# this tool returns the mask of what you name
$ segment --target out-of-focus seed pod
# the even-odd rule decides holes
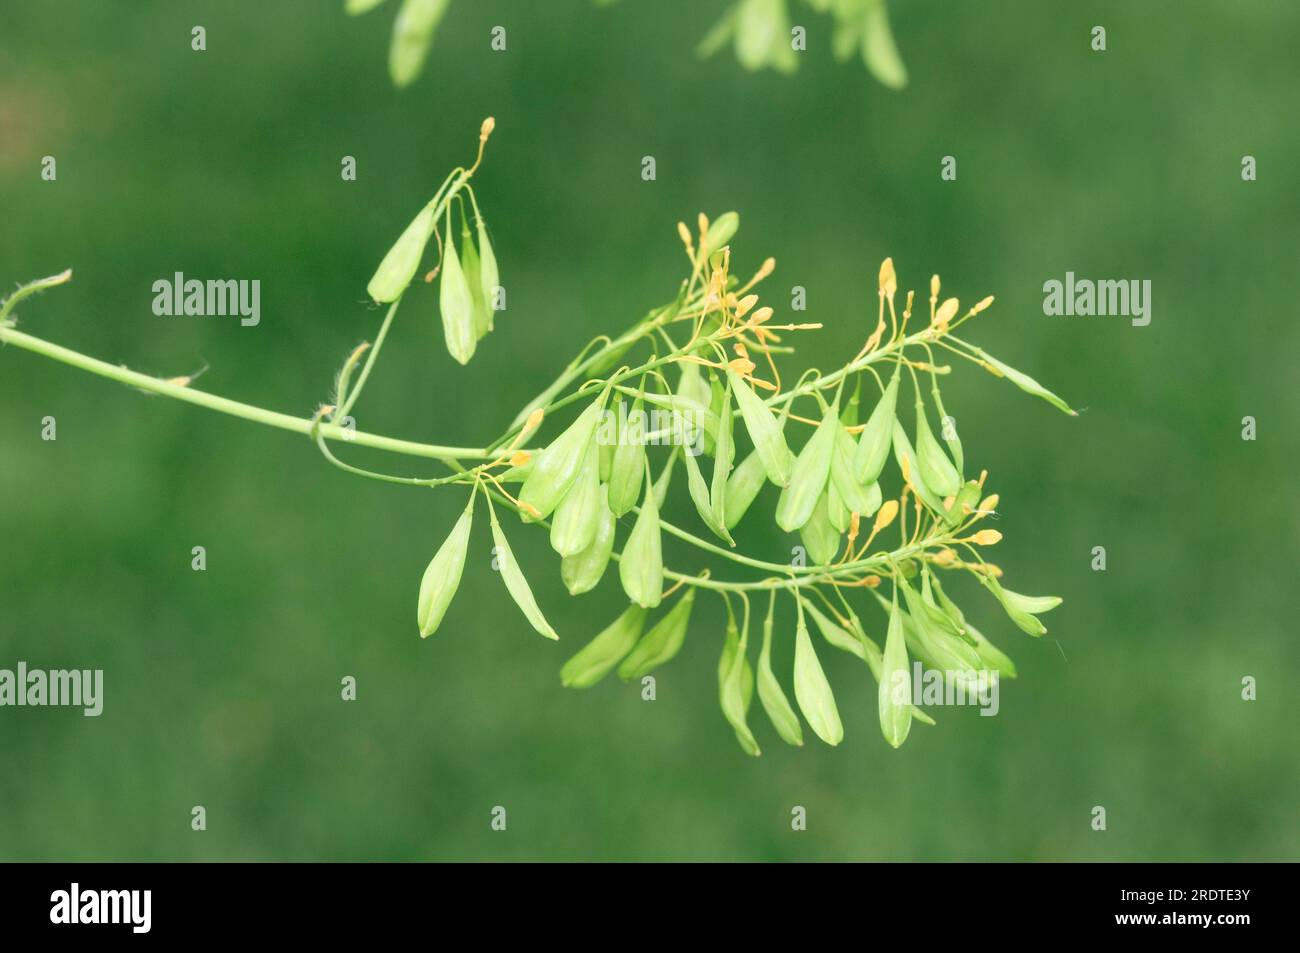
[[[710,223],[701,247],[702,254],[707,256],[727,245],[738,230],[739,224],[739,214],[733,211],[729,211],[724,213]]]
[[[566,662],[560,672],[562,684],[566,687],[581,688],[590,687],[598,682],[626,656],[640,638],[647,613],[645,609],[637,606],[630,606],[607,627]]]
[[[840,427],[837,406],[831,405],[826,411],[821,422],[794,462],[789,483],[784,489],[778,501],[775,520],[784,531],[793,532],[802,527],[809,519],[828,483],[837,432]]]
[[[481,295],[480,272],[480,262],[478,254],[474,246],[468,223],[462,220],[460,263],[465,279],[471,303],[471,316],[476,340],[484,337],[489,332],[488,315]]]
[[[642,403],[639,399],[633,402],[632,408],[620,429],[618,443],[615,449],[609,477],[609,506],[617,518],[629,512],[639,498],[642,479],[646,469],[646,458],[644,442],[644,429],[645,417]]]
[[[625,681],[645,675],[675,656],[684,642],[695,595],[694,588],[688,588],[672,607],[639,641],[619,667],[618,676]]]
[[[384,2],[384,0],[346,0],[345,7],[345,12],[350,15],[360,15],[370,11]]]
[[[538,606],[528,583],[516,561],[508,542],[498,522],[494,511],[490,511],[492,532],[496,549],[497,564],[508,591],[527,619],[537,632],[545,637],[558,640],[559,636],[544,617]]]
[[[891,607],[878,688],[878,701],[879,717],[883,736],[892,747],[897,748],[904,743],[910,730],[912,715],[912,685],[902,619],[896,596]]]
[[[854,475],[859,482],[864,484],[877,480],[884,467],[892,443],[898,386],[898,376],[897,371],[889,382],[860,435],[854,458]]]
[[[980,496],[982,489],[977,481],[967,481],[953,498],[953,504],[947,508],[944,515],[945,521],[949,526],[954,526],[964,521],[975,508]]]
[[[599,508],[597,531],[591,543],[583,550],[573,555],[564,557],[561,562],[561,577],[570,594],[577,595],[591,590],[603,577],[611,556],[616,534],[616,521],[607,503],[607,487],[601,487],[601,502]]]
[[[389,303],[400,297],[415,276],[426,245],[435,228],[434,207],[426,204],[409,224],[381,262],[367,286],[367,292],[373,300],[382,303]]]
[[[448,6],[450,0],[404,0],[394,23],[389,59],[389,71],[393,84],[400,89],[407,86],[417,78],[422,69],[436,29]]]
[[[603,401],[598,398],[582,412],[567,429],[539,454],[533,467],[520,492],[520,501],[536,509],[536,514],[525,512],[521,514],[525,522],[546,518],[554,511],[576,480],[588,448],[592,442]]]
[[[662,599],[663,573],[661,530],[654,487],[647,477],[646,490],[640,511],[623,551],[619,566],[620,577],[625,593],[636,604],[646,608],[655,608]]]
[[[770,608],[763,624],[763,640],[759,656],[756,680],[757,693],[762,707],[782,740],[793,746],[803,746],[803,736],[799,719],[774,674],[771,663],[771,645],[773,626],[773,615]]]
[[[1073,410],[1063,399],[1044,387],[1033,378],[998,360],[977,347],[976,352],[997,376],[1004,376],[1023,391],[1046,401],[1064,412],[1073,416],[1078,416],[1077,411]]]
[[[794,665],[794,688],[796,700],[800,710],[815,734],[824,742],[830,745],[838,745],[843,738],[843,727],[831,688],[818,660],[801,612],[797,626]]]
[[[417,613],[417,623],[421,637],[425,639],[437,630],[458,588],[463,571],[472,521],[472,513],[474,498],[472,493],[470,500],[451,532],[441,545],[423,575],[419,591]]]
[[[724,519],[724,525],[729,531],[737,525],[753,502],[766,479],[765,469],[759,455],[755,449],[732,471],[727,483]]]
[[[831,522],[828,513],[828,495],[824,492],[818,500],[810,517],[799,530],[800,536],[814,565],[824,566],[833,562],[839,550],[840,533]]]
[[[960,476],[942,448],[933,435],[923,405],[917,404],[917,437],[915,447],[917,460],[921,476],[927,487],[937,496],[946,497],[956,494],[961,486]]]
[[[778,486],[784,487],[788,484],[794,459],[785,440],[781,425],[768,407],[739,375],[732,371],[728,371],[728,376],[747,430],[758,454],[768,478]]]
[[[493,330],[496,301],[500,280],[497,260],[481,216],[477,221],[477,233],[479,253],[479,267],[480,295],[483,305],[488,331]]]
[[[981,660],[986,667],[995,671],[1004,677],[1015,678],[1017,673],[1014,661],[994,645],[981,633],[968,623],[966,627],[967,632],[974,638],[976,643],[975,648]]]
[[[725,717],[734,730],[738,741],[744,751],[751,756],[757,756],[762,753],[747,723],[747,713],[752,699],[754,676],[747,657],[747,631],[742,634],[733,619],[729,618],[718,668],[719,698],[720,706]]]
[[[472,297],[452,239],[451,229],[448,221],[443,249],[443,259],[440,279],[439,300],[446,347],[453,358],[463,365],[468,363],[475,351],[477,338],[475,334]]]
[[[570,489],[555,510],[549,539],[554,550],[562,556],[572,556],[586,549],[595,538],[600,522],[600,511],[603,504],[602,488],[598,476],[598,448],[594,440],[589,445],[578,475]]]

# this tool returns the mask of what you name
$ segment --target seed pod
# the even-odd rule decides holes
[[[765,482],[766,477],[763,463],[757,451],[753,451],[732,471],[727,483],[724,519],[724,526],[729,530],[733,529],[743,517]]]
[[[507,540],[499,525],[494,511],[490,511],[491,527],[496,549],[497,563],[503,580],[510,594],[532,626],[543,636],[558,640],[559,636],[543,616],[537,604],[527,581],[517,563]]]
[[[384,0],[346,0],[345,7],[345,12],[350,15],[354,16],[364,14],[384,2]]]
[[[807,614],[811,616],[816,626],[829,644],[841,650],[857,656],[865,662],[867,658],[866,647],[858,637],[841,627],[824,614],[809,600],[799,597]]]
[[[477,221],[477,231],[480,265],[479,271],[480,285],[480,294],[483,304],[488,330],[493,330],[497,293],[500,283],[497,260],[481,216]]]
[[[945,522],[950,526],[956,526],[966,518],[968,505],[973,510],[978,502],[982,489],[977,481],[969,481],[963,485],[953,499],[952,505],[948,507],[944,514]]]
[[[819,498],[810,517],[799,530],[800,537],[815,565],[824,566],[833,562],[839,550],[840,532],[832,525],[828,513],[828,496],[825,492]]]
[[[639,641],[619,667],[618,676],[625,681],[641,677],[674,657],[683,644],[695,595],[694,588],[688,588],[673,606]]]
[[[440,307],[446,347],[453,358],[463,365],[468,363],[475,351],[477,339],[474,326],[473,304],[468,285],[452,240],[450,224],[448,220],[443,251],[443,259],[440,283]]]
[[[661,509],[664,504],[671,482],[676,461],[680,455],[681,447],[675,446],[659,477],[654,484],[654,496],[656,507]],[[648,474],[648,462],[646,471]]]
[[[725,389],[721,408],[718,414],[719,424],[715,452],[715,459],[709,495],[713,521],[722,531],[724,538],[731,539],[725,525],[726,499],[727,483],[734,459],[734,451],[731,408],[731,386],[729,381]]]
[[[565,663],[560,672],[562,685],[566,687],[583,688],[592,686],[598,682],[631,651],[641,635],[647,611],[639,606],[630,606],[606,628]]]
[[[1027,596],[1007,590],[995,579],[980,573],[977,578],[998,599],[1010,619],[1020,628],[1028,634],[1036,637],[1045,634],[1047,630],[1044,624],[1037,618],[1037,614],[1049,611],[1061,603],[1060,597],[1049,596],[1045,597]]]
[[[623,400],[622,395],[615,395],[615,403],[608,419],[608,426],[598,425],[596,432],[598,463],[598,479],[603,484],[608,484],[612,473],[613,459],[621,437],[621,429],[620,416],[622,412]]]
[[[711,531],[732,546],[736,545],[722,522],[715,518],[715,512],[709,495],[709,491],[699,467],[696,457],[687,452],[684,456],[688,479],[689,494],[701,518]]]
[[[561,563],[561,577],[570,594],[577,595],[593,589],[605,572],[611,556],[616,534],[616,522],[607,502],[607,487],[601,487],[601,503],[599,507],[598,528],[594,538],[588,547],[575,555],[564,557]]]
[[[966,629],[969,634],[975,638],[976,644],[975,648],[984,666],[997,672],[1004,677],[1015,678],[1017,674],[1014,662],[993,644],[974,627],[967,624]]]
[[[763,640],[759,657],[756,681],[757,692],[761,705],[782,740],[793,746],[803,746],[803,737],[800,722],[774,674],[771,665],[771,642],[773,626],[773,616],[770,609],[763,625]]]
[[[1077,412],[1069,407],[1064,400],[1038,383],[1035,379],[1003,363],[977,347],[976,352],[991,368],[996,375],[1005,377],[1023,391],[1043,399],[1064,412],[1073,416],[1078,416]]]
[[[982,664],[972,643],[959,638],[939,627],[914,599],[915,593],[910,596],[905,588],[904,594],[908,601],[909,613],[903,615],[904,634],[908,647],[927,667],[938,670],[955,680],[967,682],[974,681]]]
[[[778,486],[785,487],[789,482],[793,459],[784,437],[781,425],[771,411],[738,374],[729,370],[728,376],[745,425],[769,479]]]
[[[845,510],[849,512],[856,512],[863,516],[872,516],[880,504],[879,498],[874,501],[867,488],[871,483],[865,485],[857,480],[854,468],[855,446],[851,436],[845,428],[842,422],[838,422],[835,431],[835,446],[832,457],[831,474],[831,482]]]
[[[936,495],[942,498],[956,494],[961,486],[961,479],[953,465],[933,435],[923,406],[919,402],[916,409],[917,423],[916,457],[921,476],[927,487]]]
[[[519,497],[522,502],[534,508],[537,515],[521,513],[525,522],[546,518],[553,512],[576,480],[587,450],[592,441],[603,401],[598,399],[586,408],[572,424],[539,455],[531,473],[525,481]]]
[[[741,635],[733,619],[729,619],[718,669],[719,702],[724,716],[734,729],[738,741],[744,751],[754,757],[761,754],[759,747],[747,723],[747,714],[752,698],[754,676],[747,659],[747,632]]]
[[[839,422],[837,417],[838,408],[832,404],[826,411],[821,422],[796,459],[792,468],[790,480],[779,498],[776,514],[777,524],[787,532],[796,531],[808,521],[829,480],[832,458]]]
[[[912,714],[912,685],[902,619],[896,596],[891,607],[878,688],[878,705],[881,728],[886,741],[894,748],[900,747],[906,739],[910,729]]]
[[[828,518],[831,525],[837,532],[842,533],[848,529],[851,519],[851,515],[836,487],[836,482],[832,478],[828,483],[826,492],[827,510]]]
[[[883,653],[880,647],[869,637],[865,634],[860,619],[849,609],[850,617],[850,628],[863,647],[864,653],[863,658],[871,671],[873,678],[880,684],[883,665]],[[911,704],[912,718],[925,724],[932,726],[936,724],[933,718],[923,710]],[[888,609],[890,604],[880,599],[881,603]]]
[[[399,88],[409,85],[421,72],[436,29],[448,6],[450,0],[405,0],[394,22],[389,59],[389,71],[393,84]]]
[[[435,228],[434,207],[427,204],[409,224],[381,262],[367,286],[367,292],[373,300],[382,303],[389,303],[395,300],[405,291],[417,272],[425,247]]]
[[[737,232],[739,224],[739,218],[737,212],[730,211],[722,214],[709,225],[701,246],[702,255],[707,256],[726,245]]]
[[[698,438],[706,455],[712,451],[712,440],[716,437],[718,422],[717,418],[710,410],[707,402],[702,402],[679,393],[670,395],[647,392],[640,394],[627,388],[619,388],[625,392],[634,395],[655,407],[670,410],[674,413],[674,426],[679,428],[682,438],[681,443],[692,443]]]
[[[893,444],[896,460],[900,469],[906,476],[907,480],[923,502],[937,513],[943,513],[945,509],[943,503],[925,483],[918,465],[915,452],[900,424],[895,419],[893,431]]]
[[[460,262],[470,297],[472,322],[476,340],[485,336],[490,331],[487,315],[481,293],[480,276],[480,260],[474,246],[467,222],[462,220]]]
[[[861,383],[860,375],[855,383],[853,392],[840,414],[840,422],[846,428],[856,427],[859,420],[859,414]]]
[[[422,578],[418,596],[417,623],[421,637],[425,639],[437,630],[459,585],[463,570],[471,526],[474,494],[465,509],[429,564]]]
[[[601,486],[598,475],[598,448],[593,440],[588,445],[579,473],[573,484],[555,510],[550,533],[550,541],[554,550],[562,556],[574,556],[589,547],[596,536],[599,527],[602,502]]]
[[[794,691],[799,708],[815,734],[824,742],[830,745],[838,745],[843,737],[843,728],[832,691],[818,660],[800,610],[800,617],[797,627],[794,666]]]
[[[892,443],[898,386],[898,373],[895,372],[861,433],[854,458],[854,475],[861,484],[876,481],[882,471]]]
[[[634,603],[646,608],[655,608],[662,601],[663,571],[660,525],[654,487],[647,478],[646,491],[641,508],[623,551],[619,566],[620,578],[625,592]]]
[[[642,478],[646,467],[646,456],[644,442],[644,412],[642,402],[638,399],[633,404],[632,408],[619,432],[619,440],[615,449],[609,477],[609,506],[617,518],[629,512],[639,498]]]

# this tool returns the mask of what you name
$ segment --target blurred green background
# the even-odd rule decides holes
[[[818,645],[847,725],[843,745],[785,748],[754,706],[762,758],[746,758],[717,710],[715,672],[723,615],[718,599],[700,598],[684,652],[659,674],[655,703],[613,678],[584,693],[560,689],[559,664],[623,606],[615,572],[592,595],[568,598],[544,533],[504,524],[561,644],[530,632],[490,566],[487,520],[478,520],[462,588],[437,638],[421,643],[413,624],[418,577],[464,503],[464,491],[385,487],[328,468],[307,440],[124,388],[9,347],[0,358],[0,666],[104,668],[107,705],[98,720],[67,709],[0,709],[0,858],[11,859],[1297,860],[1300,775],[1296,726],[1297,425],[1295,283],[1300,191],[1294,123],[1300,7],[1269,2],[1062,3],[901,0],[892,4],[895,34],[913,81],[897,94],[830,56],[829,18],[795,5],[810,40],[796,76],[743,73],[729,51],[702,63],[693,48],[726,3],[453,2],[422,78],[399,94],[384,68],[394,4],[354,20],[336,3],[26,2],[0,9],[0,276],[5,286],[74,266],[76,281],[19,308],[24,329],[117,363],[168,376],[210,366],[198,387],[303,416],[328,397],[337,364],[380,323],[363,290],[379,257],[450,167],[469,161],[482,117],[498,119],[478,186],[510,304],[468,368],[445,356],[431,289],[408,301],[357,416],[362,429],[453,445],[491,439],[592,335],[618,330],[673,294],[683,270],[676,220],[739,209],[738,271],[778,258],[765,295],[787,321],[792,286],[808,289],[807,319],[826,323],[787,367],[842,364],[873,327],[876,267],[892,254],[903,286],[923,290],[932,271],[964,302],[997,295],[969,336],[1087,410],[1074,420],[963,364],[944,387],[970,461],[1002,496],[998,560],[1014,589],[1064,595],[1041,642],[1018,633],[980,592],[962,588],[969,613],[1021,666],[994,719],[950,708],[892,752],[878,730],[874,684],[860,661]],[[262,280],[262,322],[153,316],[151,283],[173,274]],[[1090,278],[1150,278],[1154,320],[1044,317],[1041,284],[1068,271]],[[781,560],[792,545],[754,510],[739,537],[746,550]],[[670,566],[703,569],[698,552],[669,543]],[[669,518],[698,526],[678,484]],[[778,667],[788,667],[791,618],[782,615]],[[1107,26],[1108,52],[1089,50],[1092,25]],[[507,26],[508,52],[490,51],[489,29]],[[436,472],[435,464],[387,457],[401,471]],[[958,181],[940,182],[942,156],[958,158]],[[1241,181],[1244,154],[1258,157],[1259,181]],[[492,806],[508,808],[508,831],[489,829]],[[58,159],[57,183],[39,178],[43,155]],[[193,25],[207,27],[207,52],[190,51]],[[357,157],[358,181],[340,180],[342,156]],[[1107,807],[1108,831],[1090,830],[1092,806]],[[189,830],[194,804],[207,808],[207,832]],[[1258,441],[1240,439],[1242,416],[1258,418]],[[657,157],[658,181],[641,181],[642,156]],[[190,571],[194,545],[207,547],[208,571]],[[808,831],[791,831],[792,806],[808,809]],[[57,417],[57,442],[39,439],[43,416]],[[358,679],[358,701],[339,700],[345,675]],[[1258,679],[1258,701],[1240,700],[1245,675]],[[1097,545],[1108,549],[1108,571],[1089,568]]]

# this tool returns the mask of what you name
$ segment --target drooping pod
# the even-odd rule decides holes
[[[435,209],[432,205],[426,205],[414,218],[385,256],[367,286],[367,292],[374,301],[381,303],[390,303],[400,297],[412,281],[417,271],[427,243],[436,225],[434,217]]]
[[[559,636],[543,615],[537,604],[530,587],[515,559],[509,544],[496,518],[495,511],[489,508],[490,518],[496,553],[496,563],[508,591],[529,622],[538,633],[548,638],[558,640]]]
[[[657,607],[662,599],[663,572],[661,532],[655,488],[648,476],[645,480],[645,492],[640,511],[623,551],[619,566],[620,579],[626,594],[636,604],[646,608]]]
[[[752,504],[767,478],[762,460],[756,451],[752,451],[732,472],[728,479],[724,512],[724,525],[729,531],[737,525]]]
[[[1017,626],[1028,634],[1037,637],[1046,633],[1046,627],[1037,617],[1061,604],[1062,598],[1053,596],[1040,597],[1028,596],[1005,589],[996,579],[988,575],[981,573],[976,577],[1000,602],[1008,616]]]
[[[408,85],[420,74],[433,39],[434,33],[451,0],[405,0],[394,22],[389,58],[389,71],[393,84],[400,89]]]
[[[843,728],[832,690],[819,662],[803,617],[802,603],[797,603],[799,614],[796,633],[794,668],[794,687],[796,700],[803,715],[816,735],[824,742],[830,745],[838,745],[843,738]]]
[[[763,640],[759,656],[756,683],[757,693],[761,704],[781,739],[790,745],[803,746],[802,730],[798,717],[781,687],[773,672],[771,662],[771,646],[773,627],[774,593],[773,600],[769,605],[769,610],[763,624]]]
[[[630,606],[592,640],[565,663],[560,672],[562,684],[566,687],[582,688],[589,687],[597,683],[626,656],[640,638],[647,612],[639,606]]]
[[[603,576],[610,560],[616,535],[616,522],[607,502],[607,487],[601,487],[601,503],[599,509],[598,527],[595,536],[587,548],[573,555],[564,557],[561,562],[561,578],[571,595],[576,595],[592,590]]]
[[[764,402],[756,395],[742,377],[734,371],[728,369],[728,377],[745,425],[768,478],[777,486],[784,487],[788,484],[794,459],[786,443],[781,424]]]
[[[855,444],[841,421],[836,428],[830,482],[847,513],[856,512],[865,518],[873,515],[881,502],[877,484],[873,482],[865,484],[857,479],[854,467]],[[872,486],[877,490],[873,494]]]
[[[688,588],[672,607],[638,642],[619,667],[618,676],[625,681],[643,676],[674,657],[684,642],[695,594],[694,588]]]
[[[589,443],[577,476],[569,490],[555,509],[549,539],[554,550],[561,556],[574,556],[590,546],[600,526],[600,512],[604,499],[598,473],[598,446],[594,440]]]
[[[1077,411],[1073,410],[1064,400],[1043,386],[1033,378],[998,360],[977,347],[976,352],[996,375],[1005,377],[1023,391],[1046,401],[1069,415],[1078,416]]]
[[[417,611],[417,623],[421,637],[425,639],[437,630],[458,588],[463,571],[472,521],[474,495],[472,492],[470,500],[451,532],[441,545],[423,575],[419,591]]]
[[[831,522],[828,511],[828,493],[823,493],[818,500],[810,517],[799,530],[800,537],[814,565],[823,566],[833,562],[839,550],[840,532]]]
[[[539,455],[520,492],[520,501],[533,508],[536,514],[524,510],[521,515],[525,522],[546,518],[554,511],[576,480],[588,448],[592,442],[604,399],[597,399],[582,412],[575,421]]]
[[[868,420],[860,436],[854,458],[854,475],[860,483],[869,483],[878,480],[886,461],[892,444],[899,376],[896,370]]]
[[[926,484],[919,468],[915,452],[900,423],[896,419],[893,428],[893,445],[895,455],[900,471],[904,473],[908,482],[921,500],[934,511],[940,513],[944,512],[943,502]]]
[[[439,293],[439,302],[446,347],[451,356],[462,365],[467,364],[475,352],[477,340],[474,324],[473,302],[468,284],[452,239],[450,216],[448,212]]]
[[[775,520],[784,531],[795,532],[809,520],[830,478],[830,472],[837,431],[840,426],[837,407],[833,404],[827,408],[821,422],[797,457],[792,467],[790,480],[779,498]]]
[[[916,408],[917,424],[917,437],[915,445],[916,457],[921,476],[926,485],[937,497],[944,498],[956,494],[962,485],[960,476],[945,452],[935,438],[929,424],[924,406],[918,401]]]
[[[762,753],[747,723],[747,713],[751,704],[754,687],[754,675],[747,658],[748,631],[741,632],[733,619],[729,617],[718,669],[718,682],[720,706],[725,717],[734,730],[738,741],[744,751],[751,756],[757,756]]]
[[[638,397],[620,428],[609,475],[609,505],[615,516],[620,517],[629,512],[639,498],[642,479],[646,467],[645,436],[645,414],[642,402]]]
[[[480,271],[481,267],[479,256],[474,246],[468,223],[462,216],[460,262],[469,294],[472,323],[476,340],[484,337],[489,331],[487,315],[481,293]]]
[[[477,232],[479,255],[480,296],[483,301],[487,330],[491,331],[494,326],[494,319],[499,291],[501,286],[497,259],[490,241],[482,218],[477,216]]]
[[[878,704],[880,724],[884,738],[892,747],[897,748],[903,744],[910,730],[912,715],[912,685],[902,620],[896,593],[890,610],[886,640],[883,652],[878,691]]]
[[[709,487],[705,482],[696,457],[688,448],[684,458],[688,479],[688,492],[702,520],[712,532],[732,546],[736,545],[725,526],[718,518],[710,497]]]

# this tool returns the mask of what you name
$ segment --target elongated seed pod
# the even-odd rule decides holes
[[[389,303],[397,299],[407,288],[417,272],[425,247],[435,228],[434,207],[427,204],[415,217],[386,254],[367,286],[367,292],[373,300],[382,303]]]
[[[585,550],[593,541],[599,528],[601,507],[603,502],[602,490],[598,474],[598,458],[599,450],[594,439],[589,443],[576,479],[555,510],[549,539],[554,550],[562,556],[572,556]]]
[[[840,533],[831,522],[828,513],[828,494],[824,493],[818,500],[810,517],[799,530],[800,536],[814,565],[824,566],[833,562],[839,550]]]
[[[547,518],[555,509],[576,480],[587,449],[591,442],[603,403],[598,399],[586,408],[563,433],[552,442],[538,457],[520,492],[520,500],[537,510],[535,515],[525,511],[520,514],[525,522]]]
[[[644,442],[644,429],[645,417],[642,401],[637,399],[619,431],[618,443],[615,449],[609,477],[609,503],[614,516],[620,517],[629,512],[639,498],[642,479],[646,466],[646,456]]]
[[[784,487],[788,484],[794,459],[785,440],[781,424],[771,411],[736,372],[728,370],[728,377],[748,433],[761,460],[768,478],[778,486]]]
[[[625,681],[643,676],[674,657],[684,642],[695,594],[694,588],[688,588],[672,607],[639,641],[619,667],[618,676]]]
[[[826,411],[821,422],[794,462],[789,483],[779,497],[775,520],[781,528],[788,532],[796,531],[808,521],[829,480],[837,429],[839,428],[838,408],[832,404]]]
[[[688,477],[688,488],[689,494],[702,520],[712,532],[733,547],[735,544],[725,526],[716,516],[710,497],[708,487],[705,482],[695,455],[687,448],[684,459]]]
[[[843,727],[831,688],[819,663],[801,612],[797,626],[794,665],[794,690],[799,709],[817,737],[829,745],[838,745],[843,738]]]
[[[944,512],[943,502],[926,484],[918,465],[915,452],[901,425],[895,420],[893,431],[893,445],[895,455],[900,471],[906,473],[907,479],[922,501],[931,509],[939,513]]]
[[[626,656],[640,638],[647,614],[646,610],[638,606],[630,606],[592,640],[567,661],[561,669],[560,675],[563,686],[577,688],[590,687],[598,682]]]
[[[738,524],[751,505],[767,478],[762,460],[756,451],[752,451],[732,472],[727,482],[724,523],[729,532]]]
[[[421,637],[425,639],[437,630],[458,588],[463,571],[472,521],[472,513],[474,498],[472,493],[470,500],[451,532],[441,545],[424,573],[419,590],[417,613],[417,623]]]
[[[1023,391],[1045,400],[1062,411],[1073,416],[1078,416],[1077,411],[1071,409],[1065,401],[1042,385],[1033,378],[998,360],[977,347],[976,352],[993,370],[995,374],[1005,377]]]
[[[771,662],[771,646],[773,626],[773,616],[770,610],[763,624],[763,640],[759,656],[756,680],[757,693],[762,707],[782,740],[793,746],[803,746],[803,735],[799,719],[773,672]]]
[[[975,638],[976,644],[975,648],[984,666],[997,672],[1004,677],[1015,678],[1017,673],[1014,661],[994,645],[981,633],[968,623],[966,627],[967,632]]]
[[[846,630],[820,611],[810,600],[798,597],[802,599],[804,611],[812,618],[815,625],[829,644],[841,650],[854,655],[867,662],[867,650],[862,641],[854,634]]]
[[[1032,636],[1038,637],[1046,633],[1046,626],[1037,618],[1037,614],[1048,611],[1060,604],[1062,600],[1058,597],[1037,597],[1027,596],[1007,590],[993,577],[980,573],[977,578],[998,600],[1010,619],[1023,631]]]
[[[720,249],[730,241],[737,231],[739,226],[739,215],[733,211],[728,211],[719,216],[710,223],[702,242],[700,252],[705,257]]]
[[[616,522],[607,502],[607,487],[602,487],[598,526],[594,539],[587,548],[576,554],[562,558],[561,564],[561,577],[570,594],[577,595],[592,590],[603,576],[610,560],[616,535]]]
[[[854,473],[859,483],[867,483],[878,480],[886,462],[893,439],[898,383],[897,371],[889,382],[860,435],[854,458]]]
[[[960,477],[946,453],[936,440],[930,427],[924,407],[919,402],[916,409],[917,417],[917,436],[915,447],[917,462],[923,479],[927,487],[937,496],[942,498],[956,494],[961,486]]]
[[[848,529],[851,519],[851,513],[845,505],[841,496],[836,487],[836,483],[833,478],[827,483],[826,495],[828,519],[837,532],[842,533]]]
[[[856,512],[865,517],[873,515],[876,509],[872,507],[872,498],[864,484],[857,479],[854,469],[855,445],[851,436],[841,422],[837,422],[835,430],[835,444],[832,456],[831,481],[845,510],[851,513]],[[879,500],[875,500],[875,507],[879,507]]]
[[[514,555],[493,511],[490,511],[491,527],[494,540],[498,568],[510,594],[529,622],[538,633],[548,638],[558,640],[559,636],[544,617],[536,602],[530,587],[515,559]]]
[[[467,364],[475,352],[477,339],[474,327],[473,304],[469,288],[453,243],[449,220],[443,250],[443,260],[440,281],[439,301],[446,347],[451,356],[462,365]]]
[[[892,747],[897,748],[903,744],[910,730],[912,714],[912,685],[902,619],[896,596],[890,612],[878,689],[878,704],[880,724],[884,738]]]
[[[487,316],[481,295],[480,272],[480,262],[478,254],[474,246],[467,222],[462,221],[460,256],[460,262],[469,294],[472,323],[476,340],[483,338],[489,331]]]
[[[741,633],[733,620],[729,618],[718,668],[719,700],[723,715],[733,728],[742,750],[752,756],[760,755],[761,751],[747,723],[747,714],[752,697],[754,675],[747,659],[747,632]]]
[[[623,551],[619,566],[620,579],[625,592],[631,601],[645,608],[655,608],[662,599],[663,577],[661,530],[653,483],[646,479],[646,489],[641,508]]]
[[[450,0],[405,0],[395,19],[389,55],[389,71],[393,84],[399,88],[407,87],[421,72],[436,29],[448,6]]]
[[[480,266],[479,270],[480,286],[480,294],[483,304],[488,331],[493,329],[500,279],[497,259],[481,216],[477,221],[477,232]]]
[[[715,449],[715,458],[709,496],[713,521],[729,539],[725,524],[726,494],[728,479],[734,460],[734,450],[731,408],[731,384],[729,380],[724,390],[723,401],[718,415],[719,423]]]

